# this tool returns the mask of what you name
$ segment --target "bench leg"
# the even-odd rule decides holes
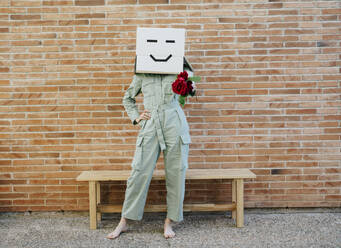
[[[232,189],[232,202],[235,203],[236,203],[236,197],[237,193],[236,188],[236,179],[233,179],[231,185],[232,183],[231,187],[232,187],[231,191]],[[233,209],[231,215],[232,219],[236,219],[236,209]]]
[[[243,227],[244,223],[244,204],[243,199],[244,201],[243,190],[244,192],[243,185],[243,179],[238,179],[236,180],[237,196],[236,194],[237,200],[237,209],[236,207],[237,214],[236,219],[237,227]]]
[[[89,206],[90,224],[90,229],[96,229],[97,227],[97,219],[96,214],[97,210],[96,201],[97,200],[96,195],[96,182],[94,181],[89,181]]]
[[[96,182],[96,206],[101,202],[101,194],[100,183],[98,182]],[[102,213],[98,211],[97,212],[97,222],[101,221],[102,217]]]

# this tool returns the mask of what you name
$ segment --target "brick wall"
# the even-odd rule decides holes
[[[122,97],[132,78],[135,49],[135,31],[137,26],[187,28],[186,54],[203,81],[198,84],[198,96],[189,100],[184,109],[191,129],[190,168],[250,168],[258,177],[245,183],[245,207],[341,207],[341,171],[340,167],[341,99],[340,47],[341,1],[192,0],[138,0],[0,0],[0,174],[0,211],[84,210],[88,208],[88,188],[86,183],[75,182],[75,177],[83,170],[115,170],[130,169],[139,127],[132,125],[121,103]],[[230,202],[230,181],[215,180],[211,182],[193,181],[186,184],[185,202]],[[107,201],[121,203],[124,197],[125,182],[103,185],[103,194]],[[151,184],[147,202],[165,202],[165,184],[157,181]],[[163,169],[162,156],[156,167]],[[140,111],[142,99],[141,95],[138,99]]]

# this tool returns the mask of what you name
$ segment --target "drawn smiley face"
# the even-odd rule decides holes
[[[153,54],[148,55],[156,62],[167,62],[172,56],[172,54],[169,54],[166,58],[162,59],[158,59],[153,56]],[[147,39],[147,43],[156,43],[159,41],[156,39]],[[175,42],[174,38],[173,40],[165,40],[166,43],[175,43]],[[160,41],[162,42],[161,39]]]

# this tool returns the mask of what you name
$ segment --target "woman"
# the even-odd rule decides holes
[[[167,194],[167,217],[164,224],[164,235],[166,239],[175,236],[171,223],[183,221],[183,204],[185,189],[185,174],[188,167],[188,159],[189,145],[191,141],[189,133],[189,127],[183,111],[178,102],[179,95],[174,93],[172,89],[172,84],[176,77],[175,75],[161,74],[135,74],[132,82],[126,92],[123,98],[123,104],[126,111],[133,124],[139,124],[140,128],[136,144],[136,148],[132,165],[132,171],[130,176],[127,180],[127,186],[121,215],[121,219],[115,230],[106,237],[111,239],[118,237],[120,233],[128,230],[127,219],[136,220],[141,220],[152,175],[161,151],[163,151]],[[143,113],[139,114],[135,101],[135,97],[142,92],[144,99],[144,109]]]

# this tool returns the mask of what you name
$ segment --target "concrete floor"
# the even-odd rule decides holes
[[[324,208],[302,209],[245,209],[245,215],[244,228],[236,228],[234,221],[230,217],[230,212],[184,212],[184,222],[176,223],[173,229],[177,235],[171,239],[164,239],[163,234],[163,223],[166,213],[145,213],[142,222],[129,220],[130,230],[114,240],[109,240],[104,237],[115,228],[120,218],[120,214],[105,214],[97,230],[89,230],[89,220],[87,212],[45,212],[23,213],[0,213],[0,247],[42,247],[46,248],[59,247],[63,248],[80,247],[198,247],[230,247],[239,248],[295,247],[319,248],[324,247],[341,247],[341,208]]]

